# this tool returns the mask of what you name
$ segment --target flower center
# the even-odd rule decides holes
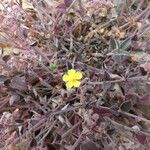
[[[73,82],[76,82],[76,80],[77,79],[73,78],[72,77],[71,82],[75,83]]]

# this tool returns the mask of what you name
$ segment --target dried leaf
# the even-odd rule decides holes
[[[90,141],[87,141],[83,143],[81,147],[81,150],[98,150],[98,148],[94,142]]]
[[[9,100],[9,101],[10,106],[12,106],[14,102],[20,99],[21,98],[17,95],[12,95]]]
[[[150,54],[143,52],[135,52],[137,53],[132,53],[130,54],[131,58],[132,61],[137,62],[144,62],[142,61],[146,62],[149,62],[150,60]]]
[[[14,77],[11,82],[10,85],[11,88],[24,92],[27,91],[28,87],[27,89],[27,84],[25,82],[23,78],[19,77]]]
[[[5,81],[9,79],[9,78],[3,75],[0,75],[0,83],[4,83]]]
[[[150,61],[149,61],[145,62],[146,63],[139,65],[143,68],[145,68],[143,69],[147,72],[150,72]]]

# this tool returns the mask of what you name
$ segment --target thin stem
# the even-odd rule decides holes
[[[62,139],[63,139],[71,132],[77,127],[81,124],[82,121],[81,121],[76,124],[71,128],[62,135]]]
[[[75,4],[76,0],[73,0],[73,1],[66,11],[66,12],[62,17],[59,22],[59,24],[62,23],[62,22],[64,19],[66,15],[70,10],[73,6]]]
[[[100,85],[106,83],[104,84],[111,83],[116,83],[125,82],[125,80],[124,79],[120,79],[120,80],[106,81],[96,82],[87,82],[87,84],[94,85]]]
[[[71,146],[70,150],[75,150],[77,146],[78,146],[81,141],[83,133],[81,133],[79,137],[72,147]]]
[[[147,77],[141,76],[140,77],[136,77],[126,78],[128,79],[123,78],[118,80],[107,81],[93,82],[87,82],[87,84],[96,85],[100,85],[106,83],[104,84],[109,83],[118,83],[122,82],[135,81],[146,81],[149,79]]]
[[[150,120],[144,118],[139,116],[137,116],[133,114],[132,114],[119,110],[119,113],[130,117],[134,118],[138,120],[143,121],[150,124]]]
[[[147,7],[142,13],[135,17],[135,21],[136,21],[140,20],[142,16],[148,12],[149,12],[150,7]],[[125,28],[129,25],[130,25],[130,22],[128,22],[119,28],[121,29],[121,30]]]
[[[74,111],[85,106],[81,105],[80,106],[72,107],[68,108],[64,110],[60,110],[55,112],[48,112],[47,115],[49,116],[50,115],[54,115],[55,116],[56,115],[63,114],[67,112]]]
[[[144,118],[139,116],[137,116],[133,114],[129,113],[119,110],[118,111],[119,113],[130,117],[134,118],[138,120],[143,121],[150,124],[150,120]],[[110,110],[111,108],[103,106],[99,106],[99,108],[102,108]]]
[[[122,129],[133,132],[137,134],[142,134],[146,136],[150,137],[150,133],[149,133],[142,131],[137,131],[132,128],[129,127],[118,123],[111,119],[107,117],[104,118],[115,126],[114,127]]]

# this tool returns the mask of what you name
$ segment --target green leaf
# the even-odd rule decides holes
[[[125,51],[121,51],[119,54],[119,52],[113,55],[112,58],[112,59],[118,63],[121,63],[128,59],[129,59],[130,56],[129,53]]]
[[[125,50],[126,50],[130,47],[131,43],[131,38],[128,38],[124,40],[120,45],[120,49]]]
[[[123,52],[122,50],[120,54],[126,56],[130,56],[130,52],[123,50]]]
[[[119,42],[115,39],[112,37],[111,36],[109,43],[109,49],[112,50],[110,51],[115,50],[119,48]]]
[[[126,101],[122,103],[120,107],[121,110],[127,112],[128,112],[132,109],[132,105],[131,101]]]
[[[53,72],[55,72],[58,66],[55,64],[51,64],[49,67],[49,69]]]
[[[115,62],[120,63],[122,62],[122,56],[118,54],[119,55],[113,55],[112,58]]]

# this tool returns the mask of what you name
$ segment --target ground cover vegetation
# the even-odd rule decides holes
[[[0,3],[0,149],[3,150],[135,150],[150,150],[150,4],[149,0],[1,0]]]

